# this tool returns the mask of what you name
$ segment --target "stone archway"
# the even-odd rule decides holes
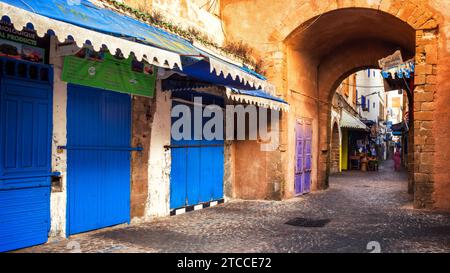
[[[442,20],[439,14],[432,9],[423,1],[404,0],[400,1],[339,1],[334,0],[314,1],[294,1],[289,0],[270,4],[254,1],[222,0],[222,17],[225,23],[227,34],[235,39],[243,40],[257,47],[259,55],[266,61],[267,77],[277,85],[278,95],[285,97],[291,104],[291,113],[282,117],[281,147],[279,153],[270,157],[272,161],[277,158],[274,163],[281,171],[268,174],[267,181],[283,181],[283,198],[292,197],[293,165],[291,159],[294,152],[292,136],[294,121],[299,118],[311,118],[313,122],[314,141],[313,190],[323,189],[327,188],[330,169],[330,143],[331,139],[330,116],[330,102],[334,90],[341,80],[353,71],[367,67],[376,67],[379,59],[400,49],[405,59],[415,57],[417,66],[415,81],[414,100],[414,145],[409,145],[414,149],[415,155],[411,178],[415,183],[415,208],[436,207],[436,197],[443,194],[435,194],[434,162],[435,148],[434,118],[435,112],[433,106],[436,92],[439,39],[439,24]],[[259,20],[252,15],[258,10]],[[446,206],[441,199],[438,206],[442,207]],[[227,12],[239,10],[239,14]],[[268,31],[255,31],[263,29]]]
[[[355,70],[367,67],[377,67],[377,61],[397,50],[401,50],[405,59],[416,57],[418,66],[415,95],[423,102],[423,94],[426,86],[432,86],[431,82],[427,82],[427,78],[432,81],[434,64],[427,64],[426,53],[419,44],[423,43],[421,33],[427,32],[428,37],[426,41],[431,46],[437,43],[436,33],[439,29],[418,30],[407,23],[388,13],[377,10],[356,8],[347,8],[332,11],[315,18],[310,19],[288,36],[284,42],[287,51],[285,72],[287,93],[285,94],[288,99],[298,105],[304,116],[306,108],[302,107],[303,103],[295,102],[294,97],[302,96],[307,97],[315,103],[315,109],[306,110],[308,116],[316,120],[316,135],[317,143],[315,157],[317,175],[315,189],[325,189],[328,185],[328,176],[333,170],[333,153],[328,148],[332,142],[332,133],[329,127],[330,122],[331,108],[329,104],[336,88],[342,80]],[[432,174],[420,172],[421,159],[424,155],[423,151],[410,170],[415,172],[410,177],[416,183],[415,198],[415,207],[432,207],[434,202],[431,189]],[[429,117],[421,117],[422,109],[416,106],[415,116],[416,126],[419,121],[428,121]],[[431,141],[431,131],[427,133],[420,127],[421,134],[426,134],[428,141]],[[290,71],[304,71],[303,75],[291,75]],[[288,129],[291,122],[286,120]],[[428,67],[429,71],[423,71],[424,67]],[[409,153],[413,154],[413,144]],[[425,113],[432,114],[428,109]],[[420,144],[414,147],[420,149]]]

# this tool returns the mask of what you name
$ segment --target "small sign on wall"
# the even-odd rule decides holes
[[[6,57],[15,59],[41,63],[46,62],[46,53],[45,49],[47,49],[49,45],[49,41],[48,37],[40,38],[33,29],[24,29],[20,31],[16,30],[13,24],[4,21],[0,21],[0,57]]]
[[[149,97],[153,97],[155,92],[157,69],[155,66],[136,60],[132,55],[127,59],[112,55],[108,52],[103,50],[97,52],[87,47],[83,47],[75,56],[66,56],[64,59],[64,64],[62,76],[62,80],[70,83],[97,88],[119,92]]]
[[[397,66],[403,63],[403,60],[402,55],[400,50],[397,50],[396,52],[391,55],[379,60],[379,65],[381,69],[385,69]]]

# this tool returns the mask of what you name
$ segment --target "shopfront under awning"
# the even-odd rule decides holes
[[[261,90],[241,90],[233,88],[227,87],[226,88],[227,97],[235,101],[244,103],[251,104],[270,109],[279,111],[283,111],[288,112],[290,108],[288,103],[282,99],[271,95]]]
[[[407,132],[409,130],[408,125],[404,122],[400,122],[402,123],[393,124],[391,128],[393,136],[394,135],[399,136],[403,135],[403,133]]]
[[[214,84],[215,85],[225,87],[228,98],[240,102],[257,105],[263,107],[278,110],[289,111],[289,104],[285,101],[275,96],[275,87],[267,81],[264,77],[244,66],[239,66],[225,60],[222,60],[206,52],[202,51],[202,57],[182,57],[183,70],[181,73],[197,80]]]
[[[26,0],[0,0],[0,16],[7,16],[18,32],[25,26],[30,27],[30,22],[37,33],[41,37],[50,32],[63,41],[69,37],[75,41],[79,47],[87,42],[98,52],[105,45],[111,53],[120,50],[125,57],[133,53],[138,60],[144,60],[154,65],[174,70],[201,81],[215,85],[232,88],[243,91],[252,90],[252,94],[245,94],[237,92],[229,92],[237,99],[251,101],[247,97],[260,98],[252,100],[255,103],[263,104],[261,95],[277,104],[281,103],[279,109],[285,109],[287,104],[266,97],[275,98],[275,87],[267,81],[265,77],[248,68],[242,63],[227,58],[175,35],[108,8],[101,3],[91,0],[80,0],[78,4],[69,5],[67,0]]]
[[[289,111],[289,105],[285,100],[269,94],[261,90],[246,90],[238,89],[228,86],[223,86],[195,80],[195,79],[184,77],[174,73],[172,76],[162,81],[162,90],[166,92],[168,91],[173,92],[192,92],[190,93],[199,92],[208,92],[212,91],[216,94],[221,94],[225,91],[227,98],[241,103],[257,105],[257,106],[276,110]]]
[[[251,70],[243,66],[239,66],[220,59],[204,52],[202,52],[203,57],[182,57],[183,70],[182,73],[188,76],[193,77],[199,80],[223,86],[228,86],[239,89],[248,90],[262,90],[269,94],[275,93],[275,87],[266,80],[265,78],[253,71],[250,73]]]
[[[80,0],[80,4],[69,5],[67,0],[29,0],[25,1],[19,0],[0,0],[0,6],[1,16],[8,16],[18,31],[30,22],[40,37],[51,31],[62,41],[70,36],[80,47],[88,40],[97,52],[104,44],[112,53],[119,49],[127,57],[132,51],[139,61],[143,59],[152,64],[170,69],[174,68],[187,74],[215,84],[228,85],[243,89],[261,89],[269,93],[274,94],[274,87],[262,76],[241,64],[233,64],[224,57],[214,53],[198,45],[194,46],[191,42],[173,34],[102,6],[87,0]],[[187,70],[183,71],[186,66],[190,66]],[[184,56],[182,64],[181,56]]]
[[[362,130],[369,131],[369,128],[358,118],[352,115],[348,112],[346,110],[342,110],[342,112],[340,124],[342,128],[354,129],[358,130]]]

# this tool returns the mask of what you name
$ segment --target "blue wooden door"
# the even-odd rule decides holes
[[[38,79],[31,81],[22,74],[24,78],[18,79],[14,72],[14,66],[22,66],[23,71],[27,71],[28,64],[12,61],[6,61],[9,66],[9,77],[1,76],[0,81],[1,86],[0,103],[0,235],[0,252],[46,243],[50,224],[50,191],[51,157],[52,103],[52,86],[47,77],[46,83]],[[38,72],[43,66],[48,73],[51,68],[41,65],[34,65]],[[5,68],[2,60],[1,65]]]
[[[224,140],[206,140],[203,136],[202,140],[194,140],[194,121],[192,118],[191,133],[191,140],[171,140],[171,155],[172,159],[171,172],[170,195],[170,208],[174,209],[204,203],[215,200],[219,200],[223,198],[223,178],[224,172],[223,168],[224,164]],[[185,105],[191,108],[191,113],[193,113],[193,106]],[[207,121],[207,119],[203,119],[203,126]],[[174,106],[180,103],[174,102]],[[178,118],[173,118],[173,122]]]
[[[131,100],[130,95],[73,85],[68,85],[67,125],[67,135],[68,203],[68,234],[74,234],[127,222],[130,220],[130,188]]]
[[[310,192],[311,184],[312,153],[312,124],[308,121],[297,121],[295,130],[296,134],[295,139],[295,152],[296,150],[295,159],[294,191],[296,195],[306,194]]]

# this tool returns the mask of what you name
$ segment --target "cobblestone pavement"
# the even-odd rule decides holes
[[[349,172],[334,176],[330,180],[330,190],[312,193],[305,196],[282,202],[268,201],[234,201],[216,207],[165,218],[156,221],[128,226],[122,226],[74,236],[67,240],[56,241],[43,245],[22,250],[24,252],[204,252],[368,252],[368,243],[372,241],[378,242],[382,252],[450,252],[450,214],[434,212],[413,210],[407,190],[406,173],[395,173],[389,161],[383,165],[378,173]],[[328,224],[320,228],[298,227],[284,224],[289,220],[297,217],[330,220]]]

